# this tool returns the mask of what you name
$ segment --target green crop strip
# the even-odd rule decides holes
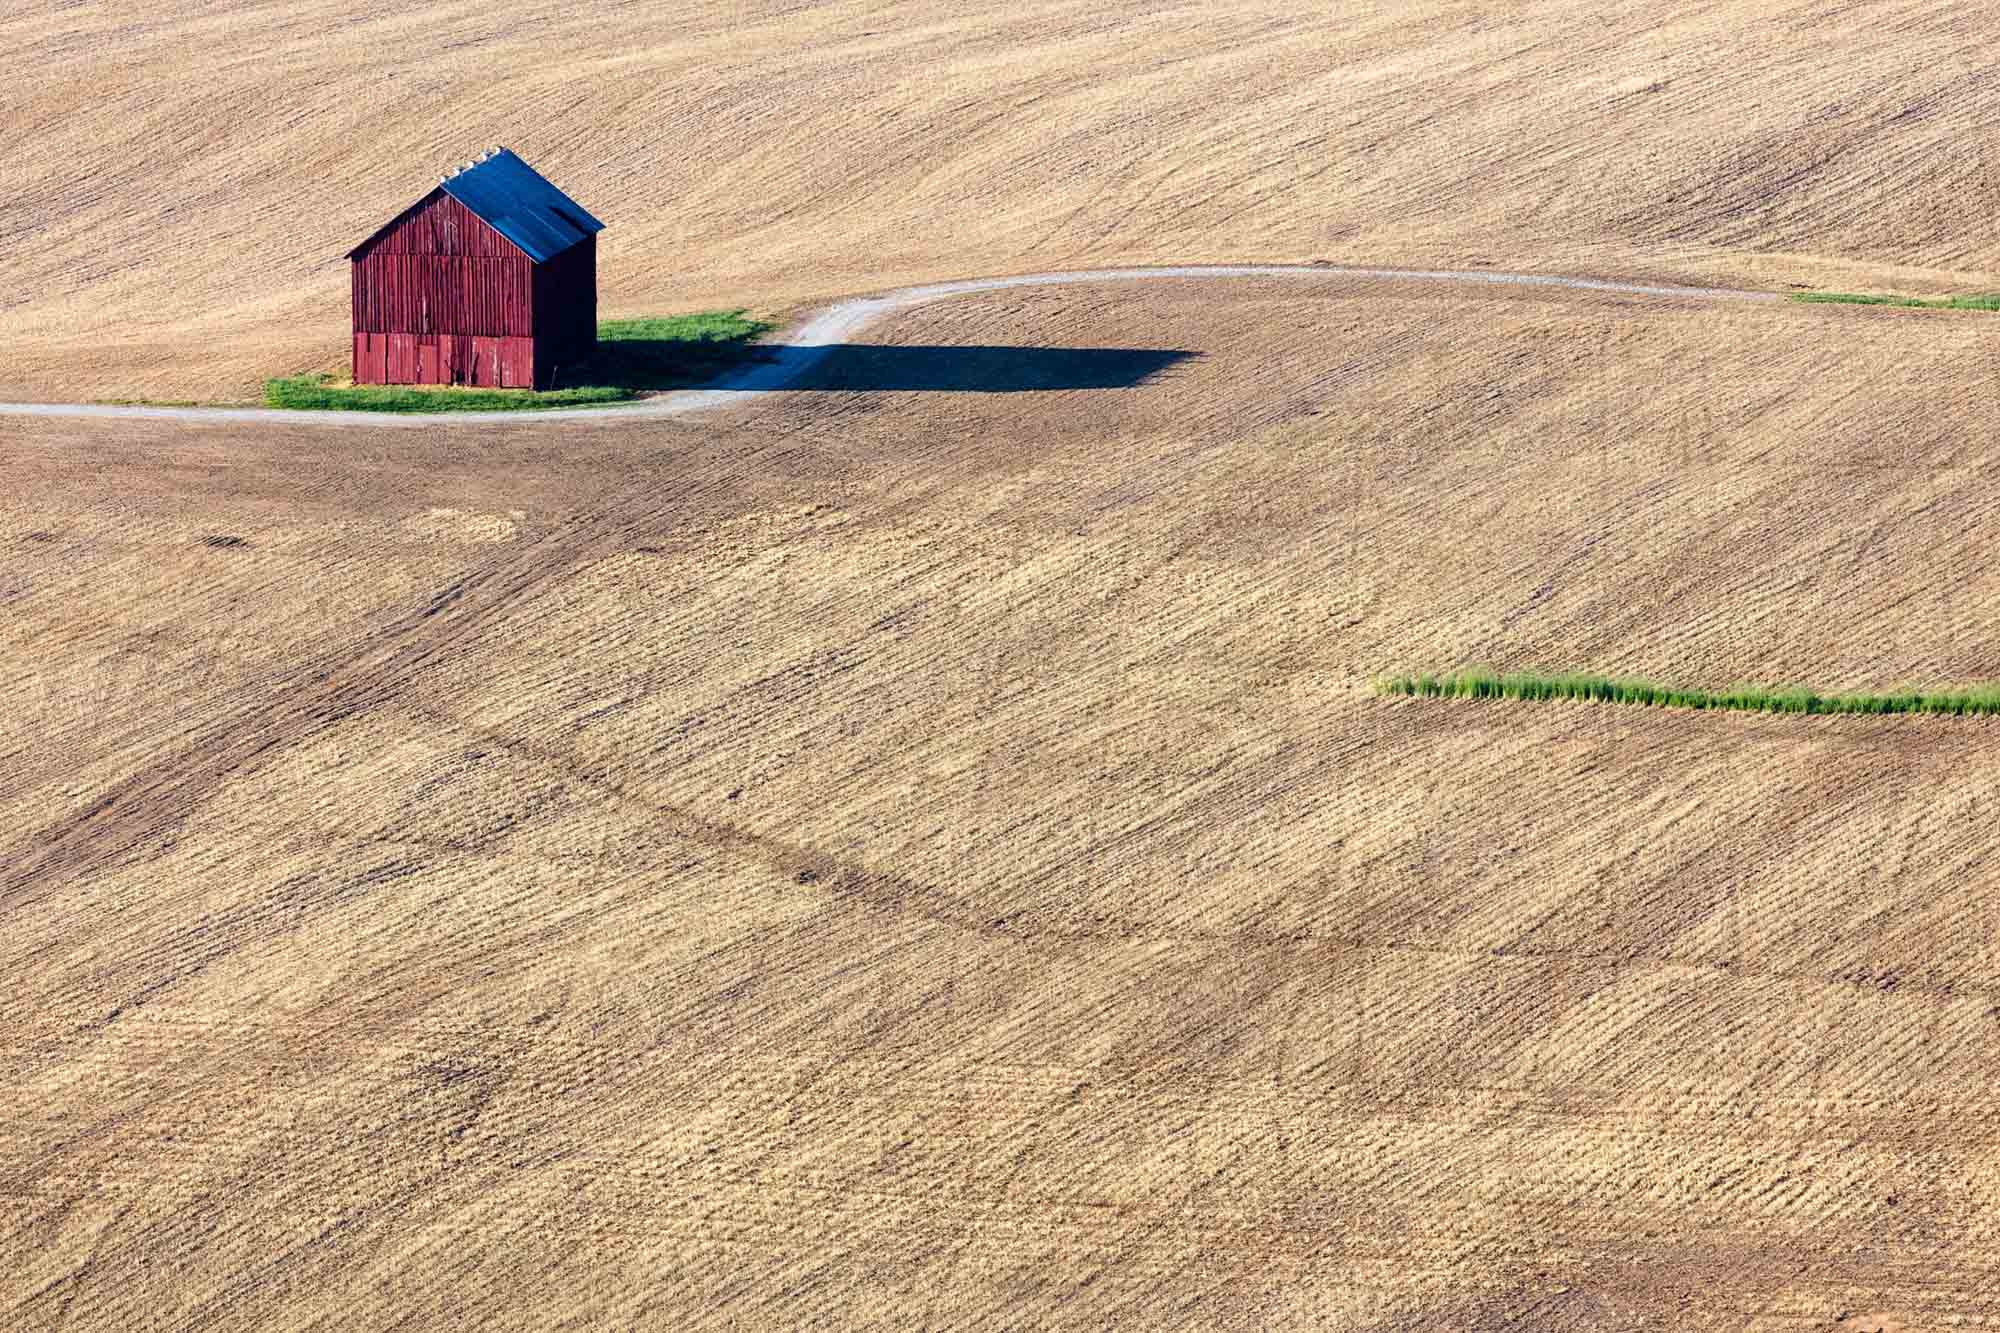
[[[1428,698],[1525,701],[1570,700],[1657,707],[1780,713],[1881,715],[1894,714],[1982,715],[2000,713],[2000,684],[1938,692],[1912,690],[1874,694],[1827,694],[1804,688],[1734,687],[1716,690],[1670,686],[1644,680],[1579,674],[1499,673],[1476,669],[1438,675],[1408,673],[1380,679],[1376,684],[1377,694]]]
[[[1804,303],[1825,303],[1936,309],[1993,311],[2000,310],[2000,292],[1933,299],[1884,295],[1832,292],[1797,292],[1791,294],[1791,299]]]

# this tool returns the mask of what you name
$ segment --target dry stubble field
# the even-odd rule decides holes
[[[325,0],[212,0],[196,5],[26,0],[0,14],[0,122],[11,130],[0,170],[0,395],[18,398],[251,398],[260,378],[344,361],[348,250],[459,162],[497,141],[514,147],[609,223],[601,258],[606,315],[649,314],[734,303],[773,308],[922,280],[1139,262],[1310,260],[1586,271],[1766,285],[1887,286],[1921,292],[2000,287],[1991,236],[2000,196],[1990,7],[1933,0],[1675,0],[1670,4],[1397,2],[1021,0],[1011,4],[661,0],[427,0],[362,10]]]
[[[706,420],[352,432],[9,420],[0,426],[0,679],[0,1087],[0,1306],[10,1327],[930,1324],[1789,1329],[2000,1323],[2000,979],[1992,908],[1995,722],[1755,717],[1375,700],[1369,676],[1398,665],[1595,666],[1698,682],[1955,683],[1994,675],[1993,337],[1984,318],[1327,279],[1062,288],[956,299],[871,330],[886,391],[855,391],[869,365]],[[1655,189],[1646,142],[1570,122],[1541,167],[1546,210],[1414,216],[1442,161],[1386,141],[1373,168],[1412,193],[1348,198],[1360,148],[1338,139],[1325,177],[1216,139],[1249,209],[1203,220],[1174,192],[1095,249],[1032,250],[976,200],[886,247],[895,211],[806,199],[740,254],[687,218],[635,236],[604,280],[643,309],[1064,262],[1345,256],[1339,209],[1382,261],[1493,257],[1687,278],[1927,268],[1941,291],[1978,285],[1978,262],[1925,135],[1984,114],[1928,44],[1973,33],[1968,10],[1873,4],[1794,20],[1857,53],[1900,39],[1908,81],[1867,96],[1928,106],[1796,176],[1796,209],[1734,219],[1708,195],[1706,250],[1601,216],[1619,200],[1569,186],[1593,153]],[[144,307],[154,268],[66,280],[10,250],[9,363],[52,397],[131,375],[204,393],[262,368],[239,323],[187,358],[126,343],[70,365],[39,321],[58,309]],[[1271,12],[1259,28],[1312,78],[1269,72],[1270,130],[1346,134],[1347,99],[1439,77],[1437,7],[1375,6],[1346,44]],[[955,46],[998,78],[1068,78],[1053,124],[1102,133],[1118,103],[1183,96],[1189,72],[1128,88],[1090,60],[1152,40],[1168,20],[1099,9]],[[663,74],[685,46],[908,27],[942,43],[945,11],[829,6],[726,37],[717,21],[591,69],[651,89],[700,138],[727,118]],[[1053,352],[1047,392],[976,393],[1008,368],[1004,345],[1190,352],[1129,388],[1066,389]],[[1648,44],[1712,30],[1756,52],[1778,39],[1717,6],[1607,25],[1600,65],[1651,69]],[[1801,54],[1728,71],[1739,104],[1839,101],[1850,65]],[[976,173],[978,148],[912,140],[906,209]],[[240,309],[340,324],[336,294],[257,274]],[[1070,214],[1093,219],[1152,142],[1068,183]],[[233,14],[336,65],[356,52],[268,10]],[[1550,67],[1582,10],[1547,5],[1517,60]],[[283,132],[363,173],[375,157],[301,116]],[[1406,108],[1475,144],[1489,99]],[[171,21],[77,38],[78,80],[97,48],[175,38]],[[1879,227],[1835,208],[1840,177],[1902,184],[1870,199]],[[192,292],[225,266],[214,248],[163,263]],[[304,253],[322,220],[270,216],[270,245]],[[1672,122],[1645,130],[1698,159],[1715,145]],[[213,291],[181,317],[230,322]],[[254,173],[227,188],[271,208]]]

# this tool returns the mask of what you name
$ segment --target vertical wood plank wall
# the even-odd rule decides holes
[[[539,386],[570,387],[580,382],[576,375],[595,346],[597,323],[596,262],[596,237],[592,235],[534,269],[531,302],[534,319],[534,382]]]
[[[356,255],[351,265],[355,383],[460,383],[513,387],[545,386],[567,366],[578,368],[594,343],[596,326],[595,237],[590,237],[541,266],[442,189],[435,189]]]

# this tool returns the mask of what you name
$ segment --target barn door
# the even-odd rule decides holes
[[[500,338],[475,335],[471,340],[471,365],[468,380],[474,385],[484,387],[499,387],[501,383]]]

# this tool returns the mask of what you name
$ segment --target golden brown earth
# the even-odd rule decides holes
[[[1999,719],[1798,718],[1376,699],[1375,673],[1473,662],[1846,687],[1959,683],[1997,675],[1992,318],[1326,278],[1034,289],[941,302],[874,329],[882,390],[836,376],[702,420],[388,431],[0,419],[0,1089],[0,1322],[9,1327],[1315,1326],[1340,1329],[1931,1329],[2000,1323]],[[920,277],[1147,260],[1343,258],[1958,292],[1988,285],[1978,8],[1653,6],[1605,21],[1582,8],[1124,9],[1033,5],[981,20],[948,5],[668,11],[426,6],[354,22],[294,5],[171,20],[105,6],[0,19],[18,67],[0,108],[37,128],[1,166],[7,372],[36,395],[223,393],[340,347],[340,249],[412,190],[399,173],[445,141],[510,142],[620,228],[603,278],[614,309],[790,303]],[[1192,352],[1125,388],[1065,388],[1063,348]],[[1050,371],[1048,391],[980,393],[1025,359]]]
[[[308,0],[215,0],[199,5],[31,2],[0,14],[0,126],[0,396],[252,398],[260,377],[344,362],[349,248],[483,147],[511,145],[605,220],[601,280],[606,314],[646,314],[738,303],[767,309],[919,280],[1136,262],[1311,260],[1588,271],[1742,283],[1941,292],[2000,286],[1993,220],[2000,211],[2000,95],[1990,6],[1922,0],[1700,3],[1136,3],[1132,0],[1019,0],[1005,5],[747,0],[738,3],[421,0],[370,8]]]

